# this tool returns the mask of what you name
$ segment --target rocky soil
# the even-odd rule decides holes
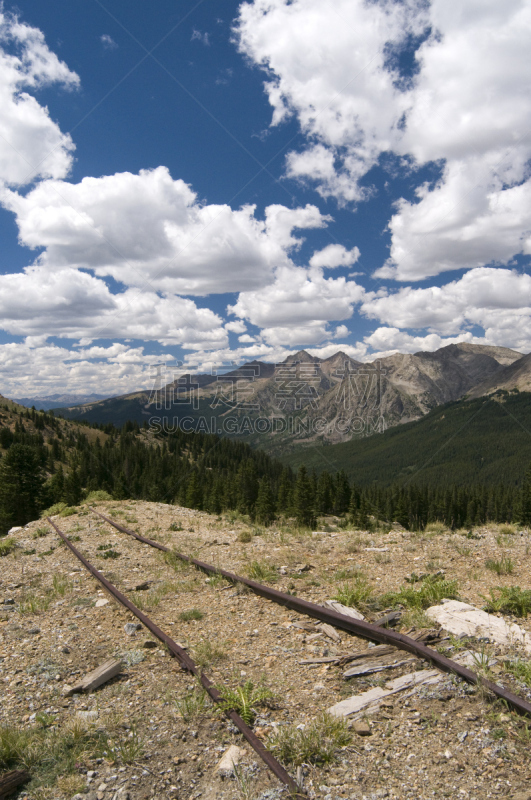
[[[149,632],[130,624],[138,621],[110,597],[75,558],[43,519],[13,533],[17,547],[0,559],[0,617],[1,755],[15,735],[37,736],[42,756],[30,752],[33,781],[17,793],[28,800],[148,800],[152,798],[272,800],[288,795],[220,711],[202,697],[193,678],[185,674]],[[369,649],[366,641],[339,631],[339,642],[320,632],[312,633],[299,626],[309,620],[219,579],[212,579],[113,529],[83,507],[73,515],[53,519],[90,561],[192,655],[221,689],[250,681],[269,687],[275,699],[256,708],[255,731],[265,742],[288,726],[309,729],[319,714],[341,700],[428,665],[417,660],[396,668],[344,680],[341,665],[299,663]],[[334,597],[339,588],[361,573],[367,577],[374,598],[405,585],[407,578],[443,571],[447,580],[457,580],[459,598],[481,607],[490,587],[517,585],[530,590],[530,537],[527,531],[484,528],[471,532],[411,533],[400,529],[384,534],[339,529],[330,519],[322,531],[302,532],[285,526],[259,530],[234,514],[218,517],[178,507],[154,503],[126,501],[97,504],[99,510],[138,532],[183,552],[241,574],[258,573],[277,587],[318,603]],[[531,798],[530,729],[524,720],[477,689],[447,676],[440,682],[409,695],[397,694],[369,716],[350,722],[350,743],[338,748],[334,762],[284,766],[301,781],[308,796],[328,800],[374,798],[460,798],[471,800],[502,797],[524,800]],[[527,663],[530,655],[470,639],[465,643],[441,633],[440,647],[453,656],[464,646],[497,660],[490,677],[530,700],[531,688],[506,670],[505,663],[519,656]],[[123,659],[122,673],[92,693],[67,696],[68,687],[111,657]],[[235,774],[223,775],[215,768],[230,744],[245,750]],[[422,612],[406,612],[401,621],[403,632],[429,625]],[[49,744],[66,737],[76,758],[60,760]],[[510,575],[492,572],[492,561],[511,561]],[[531,633],[531,619],[518,618],[518,624]],[[378,614],[368,601],[367,616],[373,620]]]

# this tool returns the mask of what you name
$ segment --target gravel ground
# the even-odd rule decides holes
[[[18,547],[0,560],[0,680],[2,687],[0,724],[52,737],[68,732],[100,738],[100,751],[88,748],[61,776],[41,773],[17,796],[35,800],[81,797],[91,800],[143,800],[150,798],[273,800],[287,795],[226,718],[208,702],[197,709],[187,697],[200,698],[194,679],[183,672],[158,642],[143,627],[128,635],[123,626],[137,620],[106,594],[42,519],[13,534]],[[427,665],[419,660],[381,673],[343,680],[341,667],[327,664],[300,665],[301,660],[366,650],[368,642],[339,631],[340,642],[297,628],[303,617],[186,566],[168,564],[161,553],[122,534],[84,508],[74,515],[54,520],[96,567],[200,662],[217,685],[234,687],[248,680],[268,686],[276,699],[258,710],[253,729],[264,740],[289,725],[309,727],[319,714],[340,700]],[[124,501],[98,504],[99,510],[127,526],[178,550],[244,575],[254,566],[273,578],[275,587],[318,603],[334,596],[338,588],[360,569],[367,575],[377,595],[400,587],[407,576],[443,570],[447,579],[458,581],[460,599],[481,606],[490,587],[518,585],[530,589],[528,532],[505,534],[495,527],[466,532],[418,534],[396,529],[385,535],[340,529],[329,519],[326,531],[302,533],[288,528],[255,529],[235,514],[222,517],[158,503]],[[368,718],[370,735],[361,736],[351,727],[352,739],[328,766],[303,765],[298,773],[310,798],[391,798],[531,798],[530,733],[524,721],[476,689],[449,677],[406,698],[398,694]],[[89,695],[65,696],[66,688],[113,655],[124,660],[123,673]],[[467,646],[497,657],[492,678],[531,700],[531,690],[504,671],[504,659],[518,656],[486,644],[467,641]],[[245,748],[237,776],[222,777],[214,768],[231,743]],[[496,576],[484,562],[503,557],[512,559],[513,574]],[[420,625],[421,616],[404,617],[402,630]],[[455,654],[461,643],[448,638],[443,644]],[[530,620],[516,620],[530,632]],[[150,589],[133,591],[145,580]],[[285,764],[294,776],[298,768]]]

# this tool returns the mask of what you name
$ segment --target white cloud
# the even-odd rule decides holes
[[[317,326],[322,322],[347,319],[352,316],[354,304],[360,302],[364,295],[364,289],[357,284],[342,277],[325,279],[320,268],[307,269],[296,267],[283,267],[278,269],[273,283],[258,292],[241,292],[236,304],[228,308],[229,312],[261,328],[286,327]]]
[[[191,40],[192,41],[196,40],[202,42],[206,46],[210,45],[209,32],[202,32],[196,29],[193,29]]]
[[[52,121],[47,108],[40,105],[28,91],[41,89],[55,83],[65,88],[76,88],[79,84],[79,78],[48,49],[41,31],[20,22],[17,17],[5,12],[0,4],[0,180],[14,186],[27,184],[40,177],[62,178],[69,172],[72,161],[73,142],[70,136],[62,133],[56,123]]]
[[[430,3],[390,0],[377,3],[360,0],[256,0],[241,5],[237,31],[240,50],[267,72],[266,91],[273,109],[272,125],[277,125],[289,115],[295,115],[308,142],[304,150],[287,154],[287,176],[313,181],[323,197],[333,195],[341,202],[363,200],[367,191],[358,182],[386,151],[405,158],[410,170],[434,161],[440,165],[443,174],[437,186],[422,186],[414,203],[402,199],[390,223],[392,243],[390,262],[376,273],[381,277],[413,281],[449,270],[478,267],[492,262],[506,265],[516,254],[531,254],[529,211],[531,204],[530,157],[531,98],[527,81],[531,68],[531,7],[528,0],[484,0],[434,0]],[[405,80],[398,74],[395,57],[409,33],[418,34],[431,29],[431,33],[416,52],[416,73]]]
[[[348,251],[344,246],[338,244],[331,244],[319,251],[314,252],[309,263],[311,267],[333,268],[342,266],[345,267],[353,265],[360,258],[360,252],[357,246]]]
[[[142,348],[127,348],[122,345],[113,345],[108,348],[98,348],[77,352],[51,344],[36,346],[31,342],[0,344],[0,370],[2,374],[2,395],[9,397],[31,396],[58,392],[91,393],[96,386],[98,393],[111,395],[135,391],[141,388],[149,389],[153,385],[154,365],[162,360],[160,355],[145,355]]]
[[[506,269],[478,268],[468,272],[460,279],[440,287],[418,288],[407,287],[391,294],[367,296],[361,308],[363,314],[392,327],[393,332],[399,328],[425,329],[438,340],[442,336],[464,336],[468,327],[479,326],[485,330],[484,344],[503,345],[522,351],[531,351],[531,276]],[[400,337],[408,335],[401,332]]]
[[[117,44],[112,38],[109,34],[104,34],[99,38],[102,44],[105,49],[112,50],[118,48]]]
[[[314,206],[292,209],[279,205],[268,206],[263,220],[256,218],[254,205],[234,210],[227,205],[207,205],[200,203],[191,188],[181,180],[173,180],[167,168],[162,166],[152,170],[141,170],[139,174],[123,173],[97,178],[86,177],[78,184],[50,180],[42,182],[25,196],[6,189],[1,196],[4,205],[16,214],[21,242],[32,248],[45,247],[37,262],[50,269],[72,267],[88,269],[101,276],[110,275],[127,286],[148,287],[157,291],[197,295],[235,291],[262,287],[271,281],[274,267],[291,264],[289,252],[298,248],[303,240],[293,235],[294,229],[322,228],[329,219]]]
[[[450,344],[464,342],[483,344],[489,344],[489,342],[474,336],[470,333],[461,334],[455,337],[444,338],[436,334],[432,334],[421,336],[415,336],[395,328],[382,327],[363,339],[365,344],[369,346],[372,352],[365,360],[371,361],[377,358],[381,358],[398,353],[432,352]]]
[[[77,270],[65,268],[52,272],[40,267],[31,267],[24,272],[0,276],[0,327],[12,335],[39,337],[54,336],[86,341],[100,338],[157,341],[164,345],[180,345],[186,348],[199,349],[224,347],[228,342],[227,332],[223,329],[221,318],[209,309],[199,309],[192,300],[171,295],[162,297],[152,291],[142,291],[135,287],[114,295],[102,280]]]

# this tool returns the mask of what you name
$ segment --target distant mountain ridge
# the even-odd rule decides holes
[[[338,443],[361,437],[421,418],[437,406],[466,397],[476,397],[478,390],[490,395],[500,385],[511,387],[511,381],[524,379],[531,366],[531,357],[508,348],[461,343],[446,346],[436,351],[394,355],[367,363],[356,361],[340,351],[323,360],[302,350],[277,365],[254,360],[222,375],[186,374],[159,388],[57,409],[63,417],[120,426],[130,421],[158,426],[185,426],[188,431],[196,430],[233,436],[244,435],[247,441],[276,455],[284,454],[296,446]]]
[[[28,408],[34,407],[38,410],[43,410],[47,411],[51,409],[80,405],[105,399],[105,395],[91,393],[86,395],[76,394],[55,394],[42,396],[13,398],[13,402]]]

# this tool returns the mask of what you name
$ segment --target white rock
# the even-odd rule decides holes
[[[19,526],[14,526],[16,527],[12,527],[8,532],[8,535],[11,535],[23,530],[23,527]]]
[[[218,764],[215,771],[222,775],[229,776],[234,775],[234,768],[246,754],[245,750],[235,745],[231,745],[225,752]]]
[[[463,634],[480,638],[487,638],[491,641],[499,644],[508,646],[517,644],[523,646],[527,652],[531,653],[531,635],[514,623],[509,625],[505,620],[481,610],[469,604],[454,600],[449,600],[439,605],[428,608],[426,614],[432,619],[437,622],[448,632],[457,635]]]
[[[97,608],[106,606],[109,602],[109,600],[107,599],[101,598],[96,601],[95,606]]]

